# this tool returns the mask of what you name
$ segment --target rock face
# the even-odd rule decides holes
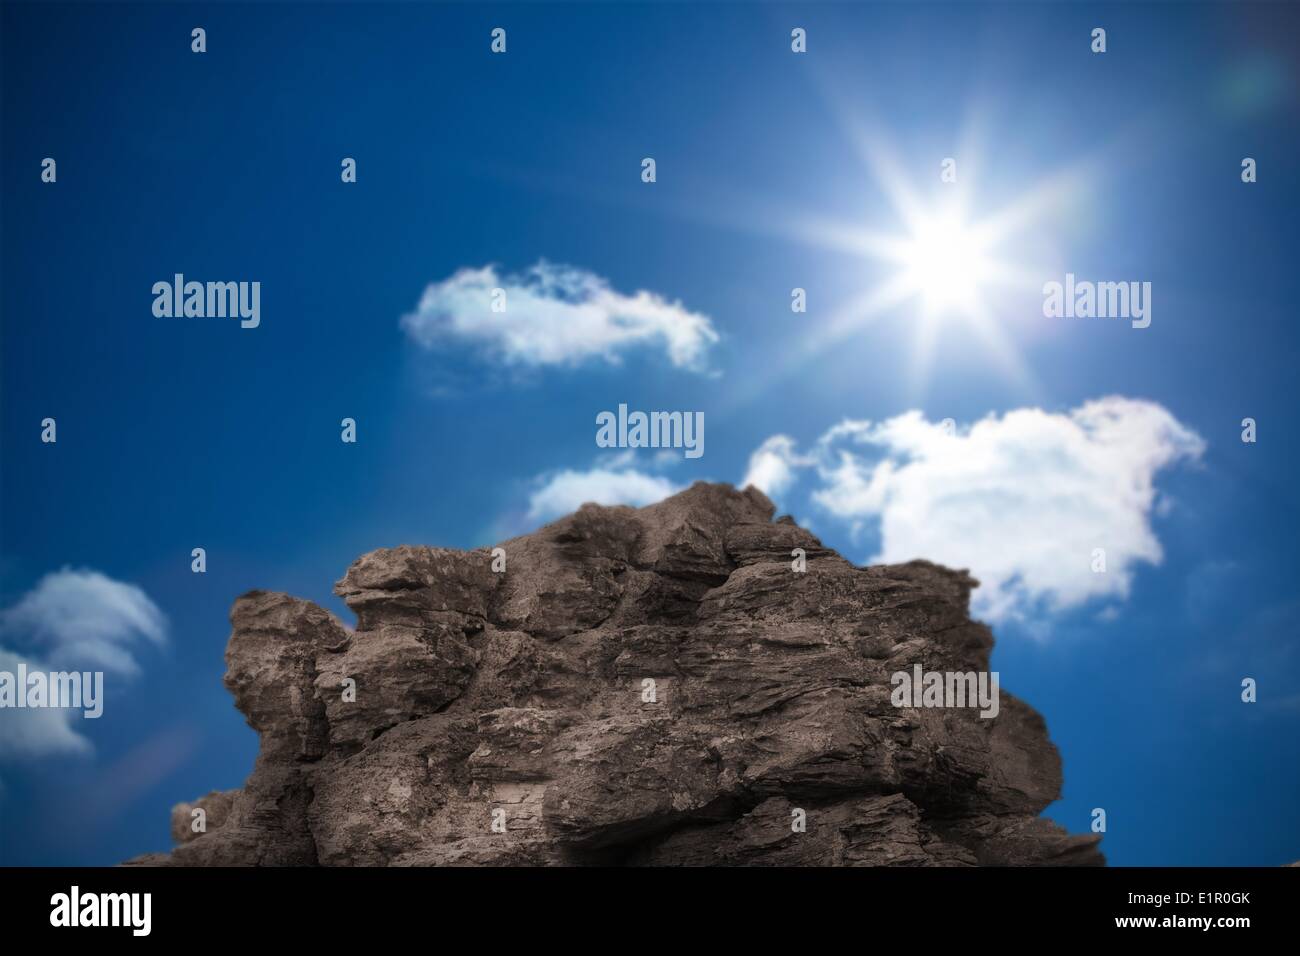
[[[244,789],[212,794],[173,810],[174,852],[132,861],[175,865],[722,864],[909,865],[1102,864],[1097,835],[1072,836],[1038,815],[1061,791],[1060,760],[1039,714],[1003,692],[998,716],[986,720],[970,707],[894,707],[890,677],[898,671],[985,672],[993,641],[989,629],[967,617],[971,577],[924,562],[859,569],[786,518],[772,522],[773,506],[760,492],[700,483],[670,499],[642,509],[592,506],[502,546],[502,553],[405,546],[372,552],[358,559],[335,588],[358,617],[354,632],[316,604],[260,590],[239,597],[232,610],[225,683],[262,745]],[[207,832],[192,833],[192,810],[205,808]],[[802,549],[807,570],[796,571],[794,549]]]

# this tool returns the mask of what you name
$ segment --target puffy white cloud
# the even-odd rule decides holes
[[[586,471],[564,470],[549,476],[531,496],[528,515],[530,519],[544,521],[569,514],[585,503],[608,505],[626,504],[639,507],[657,502],[674,494],[683,488],[662,477],[648,474],[629,468],[620,469],[596,467]]]
[[[31,648],[60,668],[82,668],[132,676],[141,670],[133,654],[141,644],[165,645],[167,622],[162,612],[139,587],[111,579],[96,571],[65,568],[45,576],[13,606],[0,613],[0,632],[9,644],[19,643],[25,648]]]
[[[675,367],[704,370],[706,353],[719,337],[709,318],[646,290],[627,295],[612,289],[606,279],[586,270],[541,261],[521,274],[499,275],[495,267],[463,268],[447,279],[428,285],[415,312],[402,318],[402,328],[420,345],[431,350],[457,341],[481,349],[489,358],[507,365],[529,367],[575,365],[595,359],[617,365],[622,352],[639,347],[661,347]],[[505,290],[505,311],[492,311],[493,289]]]
[[[1159,564],[1164,554],[1149,521],[1158,504],[1155,475],[1178,460],[1197,460],[1204,451],[1204,441],[1157,403],[1114,397],[1093,401],[1065,414],[1027,408],[990,416],[953,434],[913,411],[879,423],[847,420],[823,434],[809,459],[800,459],[781,435],[764,443],[751,460],[750,472],[780,487],[789,486],[794,465],[811,460],[817,483],[812,499],[825,511],[854,527],[868,520],[879,524],[880,550],[871,560],[890,563],[922,558],[970,570],[982,583],[973,596],[974,611],[993,621],[1067,609],[1095,599],[1123,599],[1128,595],[1137,563]],[[1093,551],[1105,549],[1106,572],[1093,572]]]

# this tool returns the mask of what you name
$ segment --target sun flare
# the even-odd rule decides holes
[[[884,130],[859,121],[846,106],[840,110],[846,135],[857,144],[873,194],[870,203],[854,203],[855,215],[845,218],[783,211],[776,233],[856,259],[863,265],[861,284],[840,295],[808,330],[801,346],[778,362],[769,374],[757,376],[742,395],[756,395],[781,375],[822,360],[827,353],[845,346],[876,322],[888,322],[912,338],[909,350],[894,359],[904,364],[909,389],[923,396],[933,379],[937,361],[965,369],[977,364],[993,369],[1010,384],[1032,395],[1040,385],[1020,355],[1027,324],[1037,318],[1044,276],[1058,273],[1057,225],[1073,216],[1092,187],[1103,156],[1090,155],[1010,192],[979,174],[986,169],[975,147],[964,148],[966,179],[935,182],[935,174],[949,167],[932,165],[901,154]],[[981,137],[968,129],[972,144]],[[846,197],[859,186],[844,187]]]
[[[982,294],[982,287],[996,271],[988,256],[987,244],[981,241],[978,233],[953,215],[942,215],[920,222],[910,237],[902,243],[899,259],[903,269],[902,279],[910,292],[920,297],[927,312],[938,313],[972,307]]]

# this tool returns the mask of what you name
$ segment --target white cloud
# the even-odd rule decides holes
[[[73,729],[73,721],[83,719],[81,710],[45,707],[39,708],[6,708],[0,714],[0,759],[19,759],[58,755],[89,753],[93,749],[89,740]],[[25,663],[29,672],[48,672],[49,668],[41,663],[0,647],[0,670],[16,674],[20,663]]]
[[[795,468],[804,467],[813,463],[813,459],[798,455],[795,450],[795,441],[787,435],[773,435],[751,454],[746,475],[741,484],[742,488],[752,485],[770,496],[780,495],[789,488],[795,478]]]
[[[1164,554],[1149,521],[1157,503],[1155,473],[1179,460],[1200,458],[1205,442],[1157,403],[1112,397],[1088,403],[1066,414],[1028,408],[988,417],[952,435],[914,411],[882,422],[844,421],[822,436],[812,457],[818,486],[811,497],[827,512],[852,526],[867,520],[879,521],[880,549],[871,561],[896,563],[919,557],[970,570],[982,583],[973,596],[974,612],[993,621],[1067,609],[1097,598],[1122,599],[1128,596],[1137,563],[1159,564]],[[750,472],[778,487],[788,486],[800,459],[780,435],[762,445],[751,460]],[[1094,548],[1106,549],[1106,572],[1092,572]]]
[[[14,605],[0,613],[0,632],[9,644],[16,642],[37,652],[60,668],[85,668],[134,677],[140,670],[133,653],[140,644],[165,645],[167,624],[164,614],[139,587],[111,579],[96,571],[65,568],[46,575]]]
[[[665,478],[646,474],[633,469],[614,470],[610,468],[598,467],[585,471],[564,470],[547,477],[541,486],[530,496],[529,519],[544,521],[569,514],[587,502],[605,505],[625,504],[639,507],[660,501],[683,489]]]
[[[707,350],[720,339],[709,318],[646,290],[627,295],[614,290],[604,278],[585,270],[542,261],[522,274],[498,275],[495,266],[462,269],[447,279],[427,286],[416,312],[402,317],[402,327],[418,345],[431,349],[456,341],[480,348],[489,358],[507,365],[530,367],[576,365],[595,358],[616,365],[622,352],[639,347],[661,347],[675,367],[703,371]],[[493,289],[504,289],[506,310],[492,312]]]

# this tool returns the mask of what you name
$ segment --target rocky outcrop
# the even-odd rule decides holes
[[[354,631],[314,604],[277,593],[250,592],[232,608],[225,683],[262,745],[244,789],[179,805],[173,812],[174,852],[136,861],[176,865],[777,864],[862,865],[1101,864],[1098,835],[1071,836],[1038,815],[1061,791],[1060,760],[1039,714],[1002,691],[997,716],[983,719],[975,708],[894,706],[890,675],[921,665],[925,672],[986,672],[993,640],[988,628],[967,617],[972,578],[925,562],[860,569],[786,518],[772,522],[773,506],[760,492],[702,483],[647,508],[583,506],[577,513],[492,551],[402,546],[361,556],[335,588],[358,617]],[[206,832],[194,833],[189,821],[196,806],[206,810]]]
[[[209,828],[218,828],[225,823],[235,799],[240,794],[239,789],[228,791],[213,791],[204,796],[193,801],[180,803],[174,806],[171,813],[171,835],[174,842],[178,844],[186,843],[206,833]]]

